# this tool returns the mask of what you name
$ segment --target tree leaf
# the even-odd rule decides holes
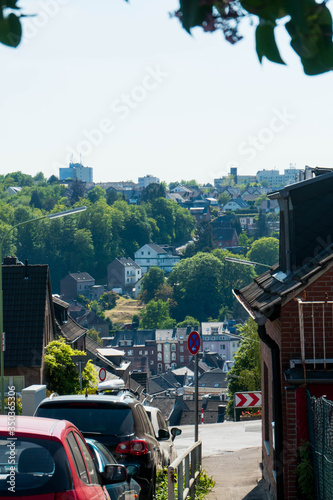
[[[8,46],[13,47],[17,47],[21,40],[22,35],[22,31],[21,24],[19,18],[14,14],[12,13],[0,20],[0,42]]]
[[[180,9],[182,14],[181,21],[184,29],[189,33],[192,28],[196,26],[201,26],[206,19],[208,14],[212,14],[212,5],[205,4],[197,0],[180,0]]]
[[[261,20],[260,24],[257,26],[256,33],[256,49],[258,56],[260,62],[262,62],[262,58],[265,57],[271,61],[280,64],[285,64],[281,57],[277,46],[275,40],[274,34],[274,30],[275,24]]]

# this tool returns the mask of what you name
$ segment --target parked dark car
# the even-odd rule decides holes
[[[158,408],[151,406],[145,406],[146,411],[149,417],[153,427],[156,437],[160,444],[162,455],[162,463],[163,467],[166,467],[172,463],[177,457],[177,453],[174,445],[174,441],[175,437],[181,434],[182,430],[176,427],[174,427],[169,431],[167,423],[161,412]]]
[[[7,416],[0,416],[0,498],[4,500],[15,498],[22,498],[33,500],[48,500],[52,499],[63,500],[108,500],[109,496],[101,481],[92,457],[83,436],[73,424],[65,420],[59,420],[21,416],[15,416],[12,420]],[[112,474],[112,465],[108,465],[103,469],[104,485]]]
[[[109,483],[105,486],[111,500],[136,500],[139,498],[140,488],[139,484],[131,477],[136,474],[138,470],[138,467],[133,465],[127,467],[121,464],[117,464],[115,459],[111,453],[101,442],[88,438],[87,437],[86,442],[92,453],[96,467],[103,481],[105,476],[105,466],[112,464],[114,468],[111,483],[109,475]]]
[[[152,500],[155,493],[157,469],[162,468],[162,460],[160,447],[147,414],[142,404],[127,392],[120,396],[87,395],[87,396],[80,395],[60,396],[44,399],[37,408],[35,415],[39,417],[49,417],[69,420],[75,424],[86,438],[93,438],[104,444],[110,451],[118,463],[126,465],[138,465],[138,472],[133,477],[141,486],[140,500]]]

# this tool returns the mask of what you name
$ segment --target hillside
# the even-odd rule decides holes
[[[116,307],[111,310],[105,312],[105,316],[110,318],[114,325],[115,324],[124,323],[128,323],[132,322],[133,315],[138,314],[143,307],[143,305],[140,301],[131,299],[127,299],[123,297],[119,297],[117,300]]]

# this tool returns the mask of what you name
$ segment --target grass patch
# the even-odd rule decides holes
[[[210,490],[215,486],[215,482],[211,476],[210,478],[204,470],[200,474],[199,480],[196,485],[195,500],[203,500]],[[168,500],[168,474],[167,469],[163,469],[157,473],[156,489],[155,500]],[[177,481],[175,487],[175,498],[177,498]],[[177,477],[175,474],[175,478]]]
[[[112,310],[105,311],[105,317],[109,317],[113,324],[131,323],[134,314],[138,314],[139,312],[144,306],[140,301],[131,299],[127,299],[123,297],[119,297],[117,300],[116,305]]]

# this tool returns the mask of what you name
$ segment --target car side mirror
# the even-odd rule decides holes
[[[176,436],[180,435],[182,432],[182,430],[176,427],[173,427],[171,430],[172,437],[172,441],[174,440]]]
[[[109,484],[127,481],[127,470],[125,466],[124,465],[116,464],[107,464],[104,469],[104,471],[102,475],[104,484]]]
[[[168,430],[160,428],[158,432],[158,440],[166,440],[170,438],[170,434]]]

